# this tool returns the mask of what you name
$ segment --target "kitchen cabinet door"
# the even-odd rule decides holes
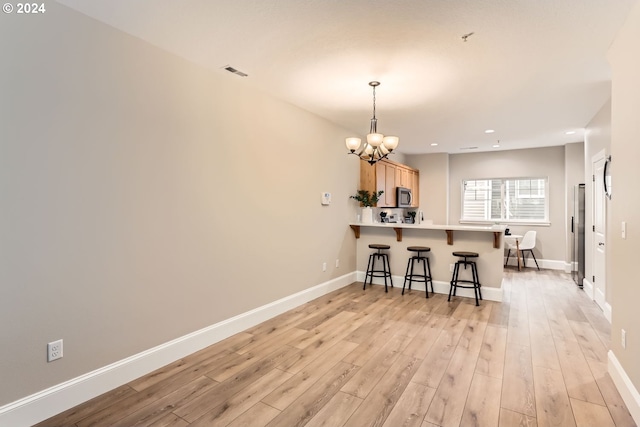
[[[385,184],[384,193],[385,207],[392,207],[396,206],[396,173],[397,167],[393,164],[384,162],[385,172]]]
[[[380,161],[374,165],[375,173],[375,186],[368,190],[373,193],[381,190],[385,192],[381,196],[379,201],[376,206],[379,207],[391,207],[395,206],[395,178],[396,170],[395,165],[385,162]]]
[[[400,187],[409,188],[410,188],[409,173],[409,169],[405,168],[407,167],[397,166],[396,169],[396,186]]]
[[[419,207],[419,171],[415,170],[410,170],[410,177],[411,185],[410,187],[412,191],[412,207]]]
[[[362,161],[360,168],[360,189],[369,191],[372,194],[381,190],[384,191],[375,207],[391,207],[395,205],[395,165],[380,161],[372,165]]]

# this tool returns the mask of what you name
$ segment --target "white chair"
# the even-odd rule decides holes
[[[531,230],[526,232],[522,239],[519,243],[519,249],[522,255],[523,263],[526,268],[526,261],[525,252],[529,252],[533,258],[536,264],[537,269],[540,270],[536,259],[533,250],[535,248],[536,240],[536,236],[537,232]],[[508,263],[511,250],[517,251],[518,248],[515,243],[508,243],[508,251],[505,267]]]

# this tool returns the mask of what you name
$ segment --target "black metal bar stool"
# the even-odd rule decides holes
[[[363,289],[366,289],[367,279],[369,279],[369,283],[371,286],[373,277],[384,277],[385,285],[385,292],[388,292],[387,281],[388,276],[392,288],[393,286],[388,255],[387,253],[380,251],[390,249],[390,245],[378,244],[370,244],[369,248],[377,250],[369,256],[369,258]],[[375,270],[375,260],[381,257],[383,265],[382,270]]]
[[[413,255],[408,261],[407,267],[404,280],[402,295],[404,295],[407,279],[409,283],[408,289],[411,290],[411,286],[413,281],[425,283],[426,298],[429,298],[428,284],[431,283],[431,291],[433,294],[433,286],[430,268],[429,259],[427,256],[422,255],[423,252],[430,252],[430,248],[423,246],[410,246],[406,249],[411,252],[417,252],[417,255]],[[416,261],[418,263],[423,262],[423,274],[416,274],[413,272]]]
[[[468,258],[476,258],[480,255],[475,252],[457,251],[452,253],[455,256],[462,258],[456,262],[454,268],[448,300],[449,302],[452,295],[456,296],[457,287],[466,288],[473,288],[475,294],[476,306],[479,306],[479,299],[482,300],[481,289],[481,285],[479,281],[477,270],[476,262]],[[472,280],[467,280],[459,279],[459,270],[461,265],[463,265],[465,269],[469,266],[471,266]]]

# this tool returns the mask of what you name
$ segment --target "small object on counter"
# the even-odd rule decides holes
[[[370,224],[373,223],[373,209],[370,207],[363,207],[361,211],[362,219],[362,223],[366,223]]]

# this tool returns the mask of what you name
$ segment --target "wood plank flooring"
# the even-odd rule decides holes
[[[363,289],[359,282],[310,302],[38,424],[42,426],[144,426],[317,427],[406,426],[418,427],[607,426],[629,427],[636,426],[607,372],[607,352],[611,328],[599,309],[572,282],[570,276],[553,270],[504,270],[504,302],[483,301],[478,308],[471,299],[457,298],[448,303],[444,294],[425,299],[423,292],[412,291],[402,296],[398,286],[386,294],[380,285]]]

